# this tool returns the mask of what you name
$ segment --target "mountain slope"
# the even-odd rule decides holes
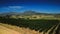
[[[25,11],[21,13],[15,12],[13,12],[1,13],[0,16],[4,16],[9,15],[9,16],[14,15],[20,15],[18,16],[23,15],[56,15],[57,16],[58,15],[59,17],[60,13],[42,13],[34,11],[28,10],[30,11]]]

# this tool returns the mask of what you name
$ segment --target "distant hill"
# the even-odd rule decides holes
[[[34,11],[28,10],[30,11],[24,11],[23,13],[11,12],[4,13],[0,14],[0,16],[4,16],[8,15],[12,16],[10,15],[60,15],[60,13],[56,14],[55,12],[55,14],[49,13],[41,13]]]

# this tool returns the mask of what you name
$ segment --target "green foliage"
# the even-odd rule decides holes
[[[57,25],[59,22],[59,20],[49,20],[41,19],[35,20],[23,19],[19,18],[19,19],[10,18],[0,17],[0,23],[4,23],[14,25],[21,27],[30,28],[31,29],[35,29],[36,31],[39,30],[42,31],[46,29],[46,31],[54,25]],[[40,29],[41,29],[42,30],[40,30]]]

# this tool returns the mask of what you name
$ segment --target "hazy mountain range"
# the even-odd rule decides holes
[[[60,13],[41,13],[34,11],[26,11],[22,13],[13,12],[1,13],[0,16],[11,15],[60,15]]]

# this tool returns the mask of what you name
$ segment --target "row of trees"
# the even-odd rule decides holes
[[[43,20],[45,19],[34,20],[24,19],[20,19],[22,18],[16,19],[10,18],[0,17],[0,23],[4,23],[14,25],[21,27],[23,27],[33,29],[38,30],[42,28],[42,30],[41,31],[45,29],[49,29],[50,27],[59,23],[59,20]]]

